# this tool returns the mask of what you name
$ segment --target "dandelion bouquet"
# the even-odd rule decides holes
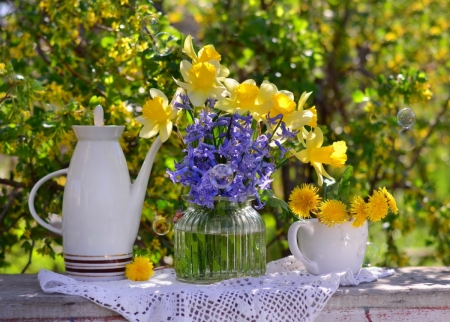
[[[366,200],[359,196],[353,196],[351,199],[349,195],[350,179],[354,170],[350,165],[344,172],[340,182],[335,185],[331,184],[325,186],[323,200],[318,194],[319,188],[311,184],[304,184],[293,189],[289,198],[289,205],[292,212],[300,218],[310,218],[313,216],[317,217],[319,221],[328,226],[332,226],[350,221],[352,226],[356,228],[362,226],[366,220],[375,221],[379,221],[388,215],[389,211],[395,214],[399,213],[394,197],[383,187],[373,191],[372,195],[367,196]]]
[[[166,141],[173,132],[179,136],[185,157],[175,165],[175,169],[167,171],[171,180],[189,188],[189,198],[199,206],[214,207],[214,197],[220,196],[237,203],[241,202],[252,196],[256,201],[256,209],[263,208],[267,196],[272,196],[271,191],[272,174],[286,158],[294,156],[305,163],[311,163],[317,172],[319,185],[323,184],[323,176],[330,178],[323,165],[330,164],[340,168],[346,161],[346,142],[336,142],[330,146],[322,147],[323,137],[321,129],[317,125],[317,115],[315,107],[304,109],[305,104],[311,93],[304,92],[295,104],[293,92],[278,89],[276,85],[266,80],[259,85],[253,80],[249,79],[241,83],[228,77],[230,72],[221,62],[221,56],[212,45],[207,45],[196,52],[192,43],[192,37],[188,36],[184,43],[183,52],[191,59],[181,61],[180,68],[182,80],[173,79],[179,87],[170,103],[165,94],[157,89],[150,89],[151,98],[143,106],[142,115],[136,120],[144,125],[140,133],[142,137],[149,138],[159,134],[162,141]],[[295,142],[295,148],[287,148],[285,142]]]

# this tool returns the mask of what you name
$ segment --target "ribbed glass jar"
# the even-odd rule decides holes
[[[221,197],[215,197],[214,208],[203,207],[190,202],[184,214],[175,225],[174,248],[175,252],[174,265],[177,279],[184,282],[202,284],[207,284],[235,277],[252,276],[260,276],[265,274],[266,266],[265,224],[261,216],[251,205],[250,200],[237,204]]]

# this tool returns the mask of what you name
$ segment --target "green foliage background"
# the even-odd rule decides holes
[[[450,264],[449,213],[449,122],[448,115],[450,24],[446,15],[450,8],[447,0],[318,1],[167,1],[111,0],[17,1],[1,2],[4,14],[0,19],[1,40],[0,78],[0,272],[34,272],[44,267],[61,271],[61,238],[51,234],[37,224],[29,214],[27,200],[32,186],[46,174],[67,167],[76,142],[71,126],[75,124],[92,124],[92,108],[98,104],[104,105],[106,123],[127,125],[121,143],[134,179],[152,141],[138,138],[140,126],[134,120],[153,86],[171,97],[175,91],[174,77],[179,78],[179,64],[183,58],[180,47],[187,32],[194,36],[197,45],[213,44],[222,56],[222,63],[230,68],[231,76],[241,82],[250,78],[258,83],[266,79],[276,84],[278,88],[293,91],[297,100],[303,91],[314,91],[309,104],[317,107],[320,124],[331,129],[325,135],[329,141],[346,140],[348,147],[348,164],[353,166],[355,175],[350,194],[366,195],[379,186],[385,186],[396,198],[400,211],[398,215],[389,215],[384,222],[370,225],[371,238],[382,249],[378,264],[390,266]],[[172,184],[165,173],[180,156],[181,148],[174,136],[160,150],[151,176],[136,246],[150,255],[155,265],[164,264],[163,257],[172,254],[172,234],[158,236],[151,227],[157,215],[169,219],[181,205],[182,188]],[[262,213],[268,228],[268,261],[289,255],[286,238],[287,229],[293,219],[280,219],[277,208],[266,208]],[[161,58],[152,51],[150,39],[139,29],[142,17],[158,12],[162,31],[171,32],[179,42],[172,54]],[[300,183],[316,181],[312,168],[290,159],[276,175],[274,194],[286,200],[291,190]],[[61,213],[64,177],[43,185],[38,194],[35,209],[44,216]],[[415,125],[407,132],[397,125],[396,113],[404,107],[412,107],[417,117]],[[338,178],[341,172],[331,172]]]

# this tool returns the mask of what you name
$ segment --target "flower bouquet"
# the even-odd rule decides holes
[[[323,184],[323,176],[331,178],[325,170],[323,164],[329,164],[339,167],[346,162],[346,142],[337,142],[330,146],[322,147],[323,135],[317,124],[317,115],[315,106],[305,110],[305,104],[311,93],[304,92],[296,105],[293,92],[278,89],[276,85],[266,80],[259,85],[251,78],[241,83],[229,77],[229,71],[221,62],[221,56],[212,45],[205,46],[196,53],[192,43],[192,37],[188,36],[184,43],[183,52],[191,59],[182,61],[180,65],[182,80],[174,79],[179,87],[170,102],[165,94],[155,88],[150,90],[151,99],[146,102],[137,121],[144,125],[140,133],[140,137],[151,138],[159,133],[161,141],[165,142],[174,131],[177,135],[183,148],[184,158],[167,172],[171,180],[188,188],[185,200],[190,204],[182,216],[176,216],[175,233],[175,270],[180,280],[197,283],[208,283],[232,277],[265,274],[265,229],[264,222],[255,209],[262,209],[266,203],[276,204],[288,211],[288,206],[274,196],[271,190],[272,174],[288,157],[294,156],[306,163],[311,163],[318,175],[319,186]]]
[[[344,172],[339,184],[331,181],[325,185],[323,200],[318,194],[319,188],[311,184],[304,184],[293,189],[289,199],[289,206],[293,213],[298,216],[301,220],[293,223],[290,228],[288,234],[289,247],[293,255],[302,262],[310,273],[319,275],[345,271],[349,269],[355,274],[359,272],[364,259],[368,236],[368,227],[367,220],[374,221],[380,221],[391,212],[397,215],[398,209],[394,197],[383,187],[373,191],[372,195],[368,196],[366,200],[359,196],[349,197],[350,180],[353,170],[350,165]]]

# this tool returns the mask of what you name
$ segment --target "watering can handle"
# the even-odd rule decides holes
[[[301,251],[298,245],[297,237],[298,231],[301,227],[306,229],[311,235],[314,229],[308,221],[297,221],[292,223],[289,229],[288,234],[288,244],[291,252],[294,257],[302,262],[309,272],[314,273],[312,274],[318,275],[319,271],[317,263],[307,258]]]
[[[30,193],[28,202],[29,204],[29,209],[31,213],[31,214],[38,223],[45,228],[57,234],[62,236],[62,229],[57,228],[49,224],[40,218],[36,212],[34,205],[35,196],[37,191],[43,183],[52,178],[58,176],[63,175],[68,173],[68,168],[60,170],[59,170],[49,174],[44,177],[37,182],[32,189]]]

